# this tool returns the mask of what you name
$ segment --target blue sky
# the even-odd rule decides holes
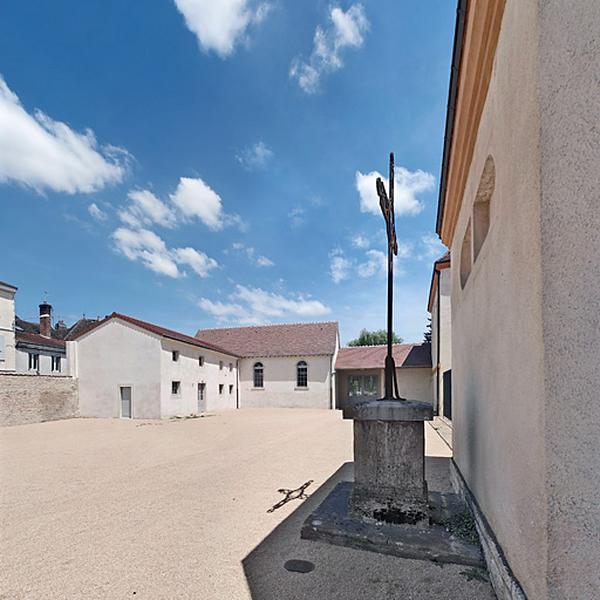
[[[435,216],[455,12],[453,2],[367,1],[352,3],[221,0],[88,1],[63,0],[51,3],[3,2],[0,11],[0,227],[3,240],[0,279],[18,285],[17,313],[33,319],[45,291],[58,319],[71,320],[119,311],[192,334],[201,327],[255,323],[339,320],[343,343],[363,329],[385,326],[384,222],[375,203],[374,172],[386,173],[389,150],[396,152],[399,255],[397,263],[395,329],[407,342],[421,339],[427,320],[426,306],[432,261],[444,251],[434,233]]]

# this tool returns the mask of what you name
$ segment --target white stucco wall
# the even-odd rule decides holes
[[[322,408],[327,409],[332,407],[333,390],[332,369],[332,357],[327,355],[320,356],[270,357],[248,358],[240,360],[240,408],[275,407],[304,408]],[[306,389],[296,387],[296,365],[301,359],[308,363],[308,385]],[[253,386],[253,367],[256,362],[262,362],[264,369],[264,388],[256,390]]]
[[[79,379],[80,413],[82,417],[119,417],[121,412],[119,386],[132,386],[132,418],[161,418],[161,390],[160,386],[161,368],[161,346],[160,339],[135,327],[120,321],[111,320],[83,336],[77,341],[76,375]]]
[[[70,374],[69,358],[65,353],[60,351],[16,348],[15,359],[16,372],[21,373],[36,373],[36,370],[29,370],[29,353],[38,354],[39,358],[38,364],[39,366],[37,373],[41,375],[56,376],[64,376]],[[61,356],[61,371],[52,371],[52,356]]]
[[[0,287],[0,339],[0,367],[0,371],[6,371],[11,372],[15,370],[15,337],[14,326],[15,320],[14,291],[12,290]]]
[[[164,338],[161,342],[160,361],[161,365],[161,416],[183,416],[198,413],[198,384],[205,383],[206,411],[236,409],[237,377],[236,358],[229,355],[217,353],[206,349]],[[179,395],[172,395],[171,381],[180,381],[180,391]],[[179,351],[178,361],[172,361],[172,351]],[[204,366],[199,366],[199,355],[204,357]],[[223,393],[219,395],[219,384],[223,384]],[[223,361],[223,370],[219,368],[219,361]],[[229,392],[229,385],[233,385],[233,392]],[[228,369],[231,363],[232,370]]]
[[[443,411],[444,394],[443,387],[443,373],[452,369],[452,352],[451,339],[452,335],[451,320],[451,268],[441,269],[437,275],[438,279],[438,289],[432,305],[431,319],[432,327],[432,355],[433,375],[432,392],[435,406],[441,415]],[[438,292],[439,294],[439,324],[438,321]],[[438,355],[438,337],[439,339],[439,358]],[[439,388],[439,398],[436,396]]]

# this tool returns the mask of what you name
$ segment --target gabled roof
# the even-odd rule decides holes
[[[16,291],[18,288],[15,286],[9,283],[2,281],[0,281],[0,287],[8,288],[14,291]]]
[[[451,255],[449,250],[444,255],[435,261],[433,265],[432,275],[428,299],[428,313],[432,311],[433,302],[436,292],[438,284],[438,275],[441,270],[451,267]]]
[[[378,345],[376,346],[361,346],[340,348],[335,365],[336,370],[352,370],[384,368],[385,358],[387,354],[387,345]],[[394,344],[391,351],[397,368],[404,368],[431,367],[431,344],[424,342],[419,343]]]
[[[242,357],[268,357],[289,356],[334,355],[337,346],[338,332],[338,322],[319,322],[310,323],[282,324],[199,330],[196,335],[198,339],[219,345]]]
[[[92,331],[108,321],[117,319],[138,327],[161,337],[174,340],[233,356],[237,356],[234,352],[228,351],[212,343],[202,341],[194,337],[131,317],[120,313],[113,312],[113,313],[85,328],[70,339],[75,340]]]
[[[23,345],[65,350],[66,345],[64,340],[46,337],[36,333],[21,331],[16,331],[15,335],[17,346]]]

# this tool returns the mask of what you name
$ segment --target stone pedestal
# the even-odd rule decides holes
[[[425,446],[424,435],[424,421],[433,419],[431,404],[416,401],[378,400],[356,405],[347,415],[354,420],[354,446],[355,480],[350,501],[350,513],[359,518],[380,522],[425,527],[429,526],[429,515],[427,485],[425,480],[424,459]]]

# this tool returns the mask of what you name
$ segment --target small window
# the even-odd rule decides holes
[[[223,361],[219,361],[219,369],[222,370],[223,370],[223,365],[224,367]]]
[[[172,395],[178,395],[180,394],[181,386],[181,382],[179,381],[172,381],[172,386],[171,391]]]
[[[304,361],[299,361],[297,364],[297,380],[296,384],[298,388],[305,388],[308,386],[308,382],[307,363]]]
[[[179,351],[172,351],[172,360],[173,362],[177,362],[179,359]]]
[[[199,383],[198,386],[198,399],[202,402],[205,398],[205,394],[206,384],[204,383]]]
[[[230,362],[229,365],[229,371],[232,372],[233,368],[233,363]]]
[[[204,366],[204,358],[203,356],[199,356],[198,362],[200,367]]]
[[[490,207],[495,185],[495,169],[494,160],[490,154],[486,160],[473,206],[473,260],[476,261],[488,233],[490,225]]]
[[[223,393],[224,388],[224,384],[219,384],[219,394],[222,395]]]
[[[465,287],[468,278],[471,271],[472,262],[471,255],[471,223],[470,220],[462,242],[460,261],[460,279],[461,289]]]
[[[230,384],[229,387],[229,393],[230,395],[233,394],[234,387],[233,384]]]
[[[53,372],[61,372],[61,357],[59,356],[52,356],[52,364],[51,368]]]
[[[348,375],[348,397],[352,398],[371,397],[375,397],[379,395],[379,380],[377,375]]]
[[[264,371],[262,363],[259,362],[254,364],[253,371],[253,382],[254,388],[264,388]]]
[[[39,368],[39,354],[32,353],[28,353],[28,366],[29,370],[36,370],[36,372]]]

